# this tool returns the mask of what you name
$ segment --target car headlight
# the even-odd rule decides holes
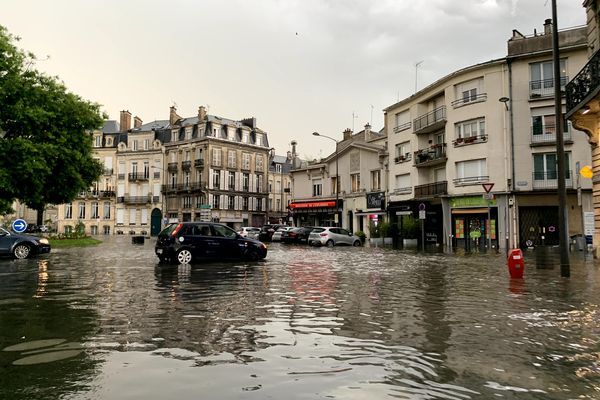
[[[40,240],[39,238],[39,243],[44,244],[49,244],[49,242],[47,238],[41,238]]]

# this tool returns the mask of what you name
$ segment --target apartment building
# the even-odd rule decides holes
[[[341,140],[330,138],[336,142],[336,151],[323,159],[300,163],[291,173],[293,198],[290,204],[290,209],[295,226],[341,226],[352,231],[358,230],[367,231],[370,217],[375,218],[382,217],[385,213],[385,193],[387,189],[387,148],[385,132],[374,132],[368,123],[363,130],[354,134],[351,129],[346,129]]]
[[[582,3],[587,16],[586,35],[588,60],[581,70],[566,84],[566,112],[565,117],[571,121],[574,127],[583,131],[588,135],[587,139],[592,144],[592,176],[584,179],[592,181],[593,189],[593,213],[588,214],[589,218],[584,222],[585,234],[593,237],[594,254],[597,258],[600,247],[600,148],[598,147],[600,130],[600,0],[587,0]]]
[[[550,21],[546,21],[543,33],[526,37],[515,30],[508,44],[508,56],[455,71],[411,96],[385,109],[385,121],[390,151],[390,186],[388,211],[391,222],[401,222],[405,215],[423,220],[425,242],[429,244],[463,248],[467,250],[558,244],[558,208],[556,166],[556,139],[553,108],[554,92],[551,78],[552,64]],[[568,127],[568,140],[565,148],[568,166],[569,234],[581,233],[582,213],[589,208],[590,186],[578,179],[574,171],[590,159],[590,150],[584,134]],[[582,30],[578,28],[559,32],[561,50],[563,85],[568,74],[578,70],[584,61],[585,45],[581,40]]]
[[[255,117],[236,121],[207,114],[205,107],[201,106],[196,117],[183,118],[177,115],[175,107],[171,107],[169,120],[168,135],[164,140],[164,150],[166,169],[166,178],[162,191],[165,198],[164,213],[168,221],[212,220],[224,223],[235,229],[244,226],[261,226],[266,222],[267,200],[267,181],[269,153],[268,134],[257,127]]]
[[[274,224],[291,224],[289,210],[289,206],[292,196],[291,189],[292,181],[290,173],[294,165],[294,161],[296,157],[295,150],[296,143],[295,140],[292,144],[294,150],[287,152],[286,156],[282,156],[272,153],[269,158],[268,190],[268,222]]]

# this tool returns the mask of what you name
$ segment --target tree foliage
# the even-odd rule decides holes
[[[59,204],[69,202],[81,191],[86,190],[97,180],[102,171],[102,165],[92,157],[92,138],[89,131],[100,128],[106,116],[101,113],[99,104],[89,102],[70,92],[58,78],[45,75],[34,68],[35,56],[17,48],[14,44],[19,40],[0,25],[0,213],[8,211],[12,202],[17,199],[34,209],[41,210],[48,204]]]

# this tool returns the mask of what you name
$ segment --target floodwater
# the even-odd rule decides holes
[[[525,278],[511,281],[503,254],[428,254],[377,248],[316,248],[271,244],[265,262],[171,266],[159,266],[153,252],[153,239],[135,246],[127,236],[102,238],[107,241],[95,248],[57,249],[42,259],[0,261],[0,399],[304,399],[600,399],[600,265],[580,252],[571,254],[571,278],[561,278],[556,254],[525,251]]]

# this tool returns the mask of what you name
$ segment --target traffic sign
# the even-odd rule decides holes
[[[426,219],[426,211],[424,210],[419,210],[419,219],[423,220]]]
[[[13,231],[20,233],[25,231],[27,227],[27,222],[22,219],[15,219],[17,220],[13,221],[12,226]]]
[[[426,209],[426,205],[424,203],[420,203],[419,205],[419,209],[420,211],[424,211]]]
[[[490,193],[490,192],[494,185],[494,183],[483,183],[482,186],[486,193]]]

